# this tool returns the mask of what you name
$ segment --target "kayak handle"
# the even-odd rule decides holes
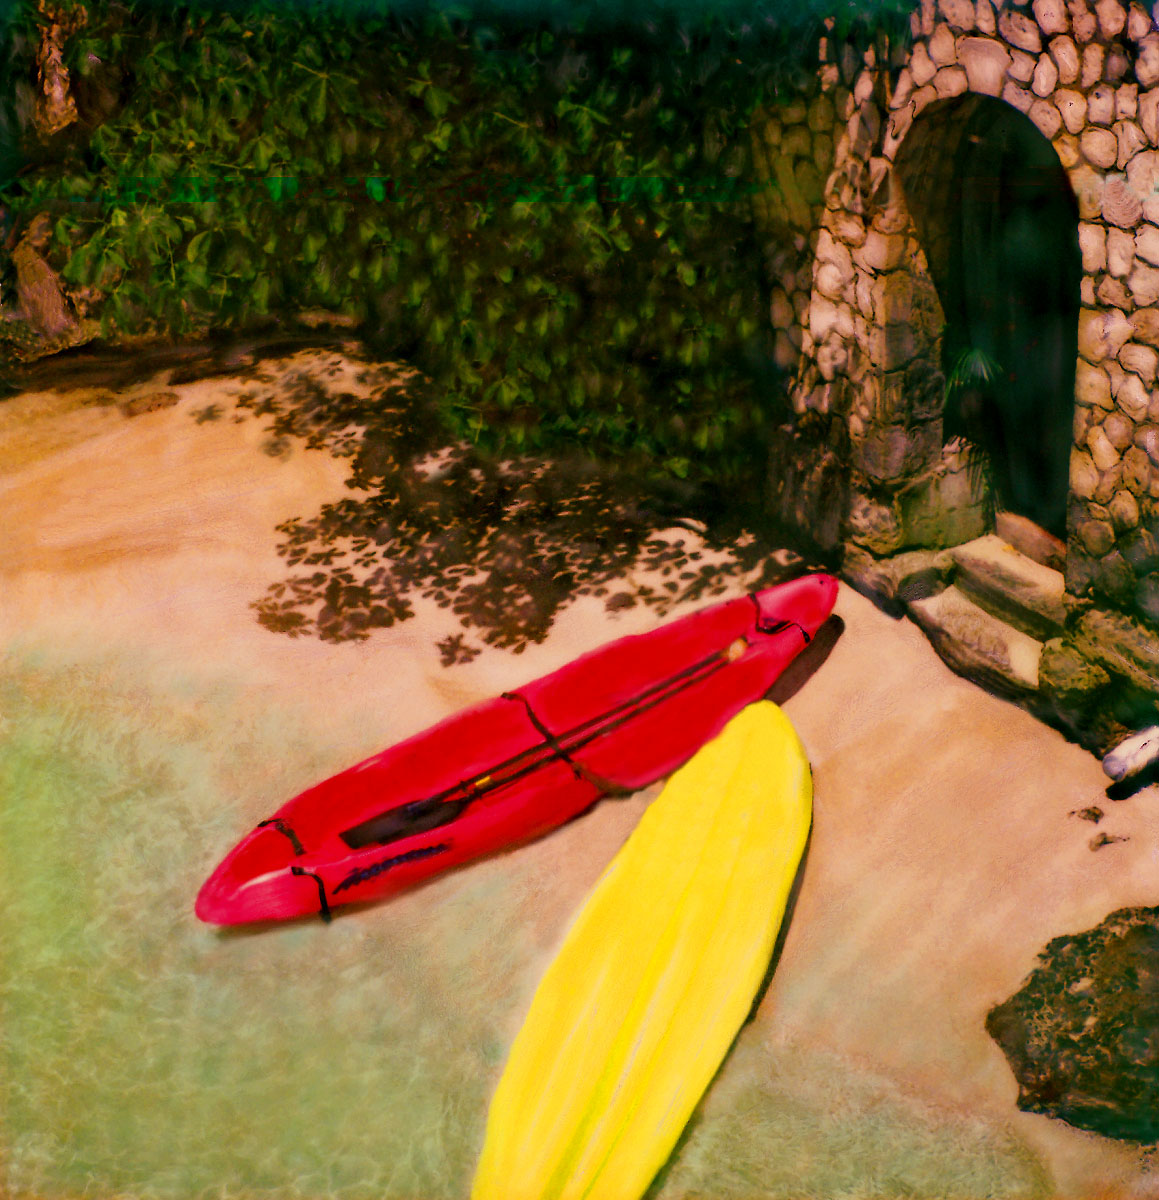
[[[293,865],[290,873],[295,876],[307,876],[314,879],[318,889],[320,904],[320,915],[325,923],[331,923],[332,915],[327,899],[325,885],[320,876],[299,866]]]
[[[767,624],[759,619],[755,627],[757,632],[768,634],[778,633],[790,628],[796,628],[802,635],[806,644],[810,644],[811,638],[808,632],[797,622],[789,620],[776,620]]]
[[[257,828],[271,827],[289,839],[297,856],[303,856],[306,852],[300,841],[290,826],[283,820],[277,817],[259,822]]]
[[[756,611],[755,631],[765,634],[776,634],[790,628],[796,628],[802,635],[807,646],[811,641],[811,637],[804,627],[795,621],[784,619],[771,621],[764,617],[758,597],[755,593],[749,593],[748,597],[752,602]]]

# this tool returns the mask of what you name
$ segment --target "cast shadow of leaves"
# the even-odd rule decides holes
[[[644,603],[663,616],[678,602],[714,598],[740,577],[760,587],[800,573],[804,564],[794,556],[770,557],[770,546],[727,518],[706,525],[698,516],[704,499],[675,480],[658,480],[577,454],[548,461],[524,453],[496,459],[468,442],[450,443],[431,386],[415,371],[396,372],[362,397],[349,392],[333,393],[305,371],[289,374],[278,387],[244,392],[237,405],[269,420],[269,433],[279,444],[289,437],[350,461],[349,496],[281,525],[279,553],[293,571],[253,605],[260,623],[272,631],[336,642],[354,641],[413,617],[420,598],[452,611],[465,629],[438,642],[444,666],[469,661],[481,651],[467,636],[516,653],[544,640],[559,612],[580,596],[600,597],[610,611]],[[661,533],[681,526],[701,536],[690,544]],[[648,581],[630,582],[637,571]]]

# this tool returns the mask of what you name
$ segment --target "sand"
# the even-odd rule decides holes
[[[1016,1109],[1017,1084],[983,1026],[986,1011],[1016,990],[1051,937],[1091,927],[1116,907],[1159,903],[1159,797],[1152,788],[1118,804],[1104,798],[1107,782],[1096,759],[1009,704],[952,675],[913,625],[891,619],[843,585],[836,611],[845,627],[827,659],[785,705],[809,753],[815,776],[815,823],[801,892],[778,969],[755,1018],[703,1107],[703,1152],[695,1134],[673,1166],[661,1195],[691,1195],[715,1122],[728,1123],[745,1088],[763,1086],[762,1065],[791,1050],[794,1062],[835,1063],[931,1119],[982,1129],[1024,1150],[1046,1179],[1037,1192],[1071,1197],[1159,1196],[1159,1177],[1140,1151]],[[592,598],[563,613],[546,642],[518,656],[489,649],[468,665],[443,669],[433,642],[459,628],[451,615],[428,602],[413,619],[361,642],[333,645],[271,633],[257,623],[251,605],[286,569],[276,553],[276,524],[344,494],[344,463],[296,444],[276,454],[259,419],[233,420],[230,404],[243,383],[221,379],[179,386],[176,406],[130,418],[82,393],[24,395],[0,405],[0,642],[11,653],[47,647],[59,662],[120,654],[147,665],[152,679],[227,690],[249,712],[275,708],[317,746],[318,761],[338,767],[476,701],[526,681],[615,636],[653,627],[657,617],[643,606],[610,615]],[[510,989],[494,988],[496,1028],[512,1036],[535,980],[594,879],[627,835],[653,792],[600,806],[587,817],[534,846],[462,874],[479,887],[515,880],[520,974]],[[286,796],[242,794],[220,826],[240,834]],[[1072,814],[1095,802],[1108,811],[1098,829],[1127,840],[1091,849],[1095,827]],[[357,912],[348,928],[371,929],[385,918],[381,907]],[[299,361],[349,368],[340,357],[312,351]],[[416,922],[419,902],[403,900],[395,911]],[[225,414],[215,421],[194,419],[210,403]],[[481,1113],[472,1110],[465,1122],[481,1132]],[[229,848],[207,846],[205,862]],[[190,925],[189,938],[213,936]]]

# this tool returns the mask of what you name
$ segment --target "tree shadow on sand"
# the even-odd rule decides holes
[[[737,523],[718,519],[708,526],[695,518],[700,497],[675,482],[660,485],[578,455],[546,461],[526,455],[496,461],[468,443],[450,445],[429,383],[416,373],[369,369],[358,377],[370,394],[334,393],[306,371],[292,371],[274,386],[245,391],[237,407],[269,420],[270,446],[285,447],[289,438],[350,460],[349,496],[323,507],[317,515],[284,522],[279,553],[294,571],[253,604],[260,623],[272,631],[336,642],[359,640],[413,616],[418,596],[453,611],[465,629],[437,643],[445,666],[469,661],[481,651],[466,638],[472,630],[484,644],[517,652],[544,640],[558,612],[582,595],[601,597],[609,611],[647,603],[663,616],[678,602],[715,597],[740,578],[761,587],[800,573],[806,564],[795,554],[777,551]],[[696,537],[672,536],[683,528]]]

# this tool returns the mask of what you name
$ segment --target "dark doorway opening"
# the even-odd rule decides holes
[[[944,423],[945,439],[963,438],[978,450],[995,508],[1019,514],[1064,539],[1072,438],[1081,259],[1077,236],[1079,216],[1075,197],[1054,149],[1031,121],[1007,104],[986,97],[972,96],[927,110],[912,153],[899,155],[898,169],[917,232],[925,245],[946,318],[942,364],[947,383]]]

